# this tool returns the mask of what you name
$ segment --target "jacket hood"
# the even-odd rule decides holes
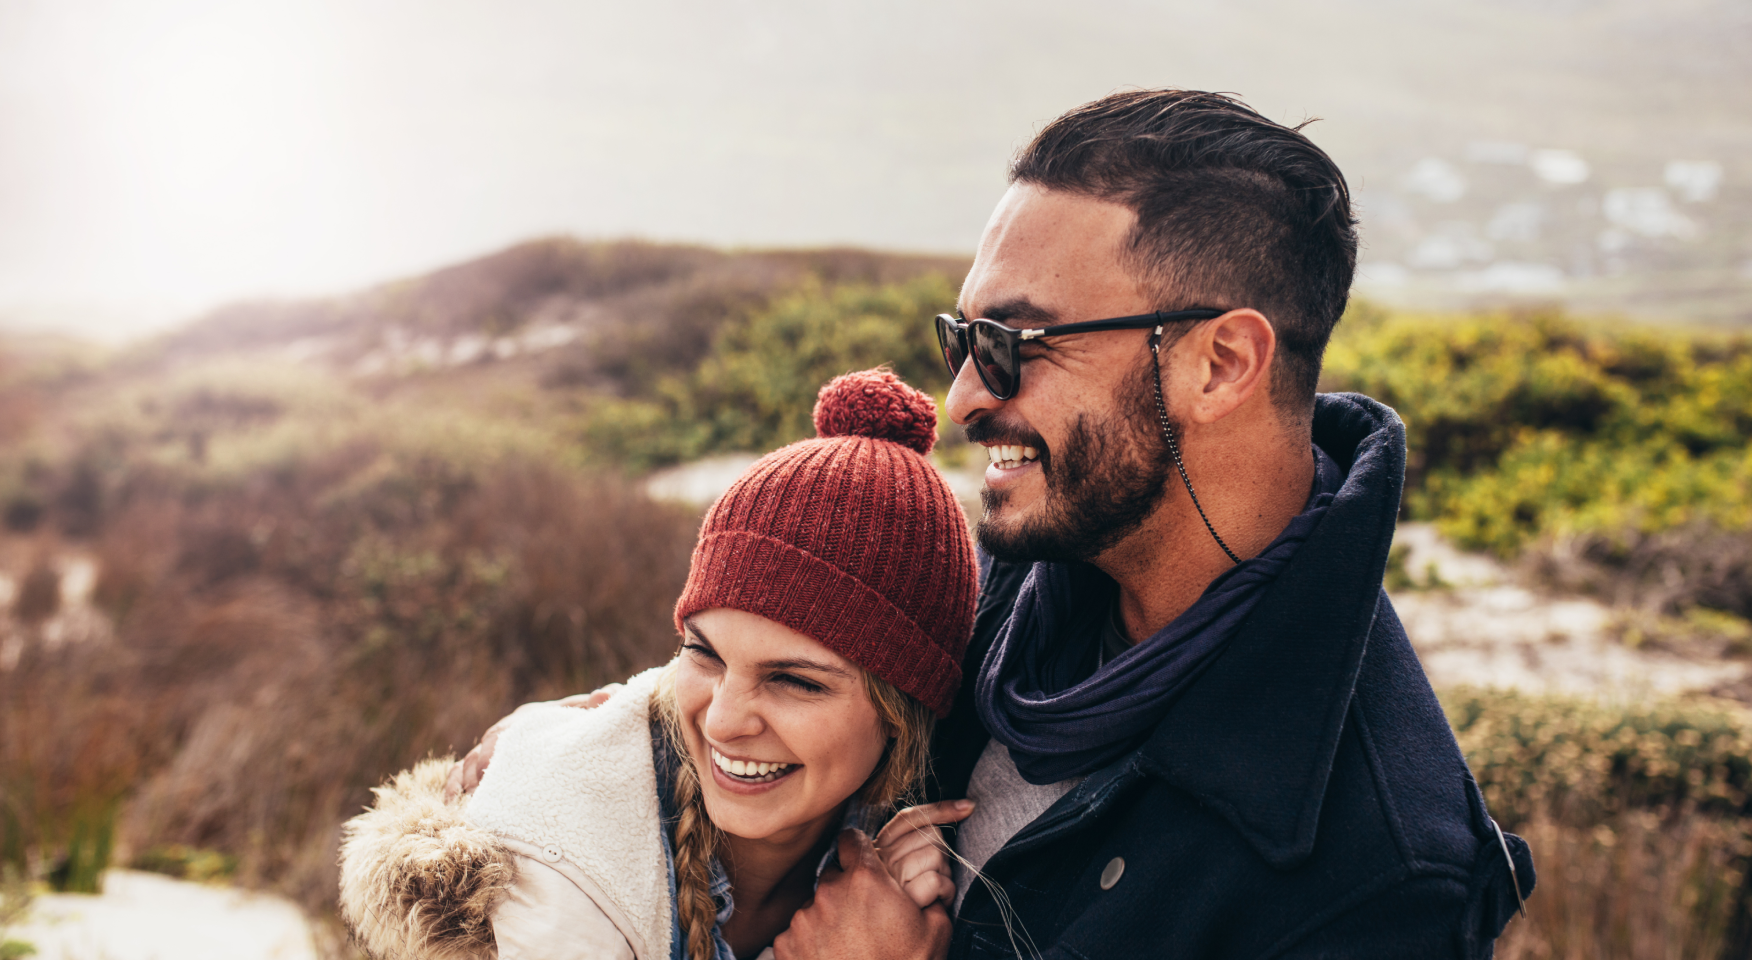
[[[1138,755],[1145,770],[1192,794],[1225,817],[1273,867],[1288,868],[1304,860],[1313,849],[1321,805],[1377,607],[1402,491],[1405,455],[1404,425],[1390,408],[1359,394],[1327,394],[1316,397],[1312,438],[1347,474],[1327,513],[1220,656],[1172,707]]]

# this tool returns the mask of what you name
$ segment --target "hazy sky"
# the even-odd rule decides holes
[[[693,240],[732,245],[852,244],[927,251],[969,252],[1002,185],[1003,162],[1039,125],[1067,107],[1129,84],[1235,90],[1275,119],[1327,118],[1310,130],[1363,188],[1426,153],[1480,138],[1508,137],[1632,158],[1652,139],[1725,158],[1752,154],[1746,62],[1752,62],[1752,7],[1742,0],[1494,2],[1238,0],[822,3],[818,0],[346,0],[0,0],[0,319],[124,331],[176,318],[228,297],[339,292],[546,233]]]

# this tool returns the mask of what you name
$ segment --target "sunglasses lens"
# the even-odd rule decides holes
[[[1000,399],[1007,399],[1015,394],[1018,374],[1009,344],[999,331],[986,324],[970,325],[969,332],[975,362],[987,387]]]
[[[962,336],[956,328],[958,321],[944,313],[935,317],[935,328],[941,351],[952,378],[957,376],[966,359]]]

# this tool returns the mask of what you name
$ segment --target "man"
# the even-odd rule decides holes
[[[861,836],[841,837],[841,863],[774,946],[777,957],[1483,957],[1534,882],[1533,864],[1521,839],[1497,831],[1381,585],[1400,497],[1405,436],[1393,412],[1359,395],[1315,396],[1323,349],[1346,304],[1357,247],[1347,188],[1334,163],[1303,136],[1222,95],[1172,90],[1120,93],[1073,110],[1046,127],[1019,155],[960,295],[960,315],[936,321],[954,379],[948,412],[990,455],[977,538],[989,560],[960,696],[935,741],[936,797],[972,797],[978,804],[953,841],[963,861],[954,916],[912,910]]]

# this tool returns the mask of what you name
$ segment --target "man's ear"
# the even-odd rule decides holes
[[[1177,394],[1177,411],[1190,421],[1205,424],[1217,422],[1245,404],[1259,389],[1268,387],[1277,343],[1274,329],[1268,319],[1252,308],[1241,308],[1201,324],[1187,333],[1173,349],[1173,372],[1166,385]]]

